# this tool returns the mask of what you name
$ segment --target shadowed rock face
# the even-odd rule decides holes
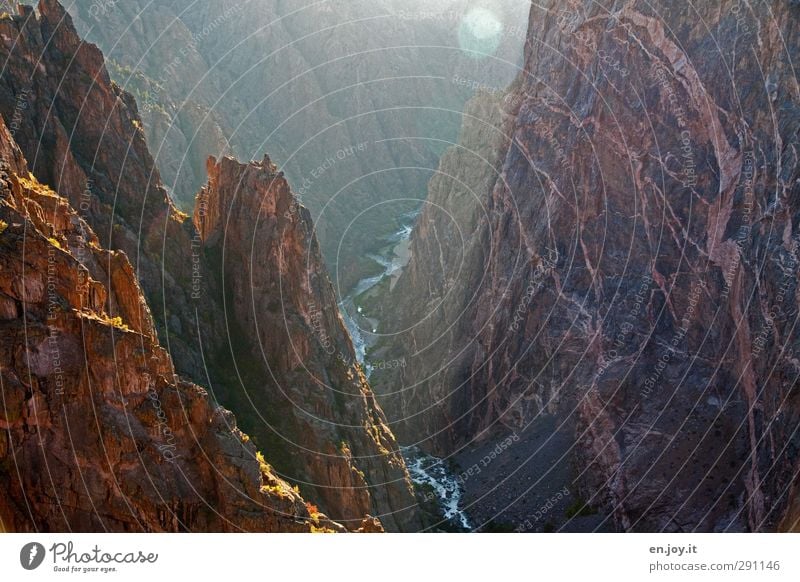
[[[412,237],[412,260],[390,298],[384,333],[403,330],[388,357],[406,357],[408,367],[372,378],[379,394],[405,390],[382,401],[402,442],[412,435],[434,453],[451,454],[470,441],[521,430],[540,415],[552,415],[575,434],[566,462],[574,463],[574,484],[591,503],[603,507],[620,529],[667,531],[796,529],[798,513],[786,514],[791,498],[796,509],[800,410],[797,276],[800,206],[798,159],[799,91],[791,63],[798,55],[798,6],[791,2],[755,6],[725,0],[689,6],[665,2],[546,2],[531,9],[524,71],[506,99],[505,113],[483,114],[502,132],[500,153],[487,159],[482,173],[466,176],[455,150],[443,158],[441,172],[470,180],[466,186],[444,178],[432,181],[429,202]],[[465,118],[462,147],[479,150],[485,126]],[[459,247],[459,230],[472,236]],[[523,467],[537,478],[542,468]]]
[[[233,414],[215,404],[205,390],[176,376],[169,354],[158,344],[148,307],[125,253],[102,249],[95,234],[63,198],[31,177],[21,153],[0,119],[0,335],[0,364],[3,402],[0,424],[0,524],[2,531],[309,531],[313,528],[343,530],[318,513],[311,514],[301,496],[257,458],[255,446],[238,430]]]
[[[134,99],[109,80],[100,50],[77,37],[69,16],[56,1],[41,1],[36,11],[23,7],[19,16],[0,19],[0,59],[5,65],[0,86],[0,111],[22,152],[4,146],[3,159],[28,158],[35,180],[63,197],[59,203],[90,234],[88,241],[110,251],[82,256],[62,252],[64,265],[84,264],[98,284],[90,297],[98,319],[118,317],[141,344],[115,372],[111,324],[94,322],[106,331],[92,340],[106,367],[102,381],[136,384],[137,406],[150,412],[145,371],[179,412],[182,398],[204,398],[206,412],[198,414],[199,436],[226,418],[195,385],[176,378],[175,373],[204,386],[221,402],[243,407],[235,410],[246,430],[283,478],[299,484],[306,498],[327,513],[347,520],[347,529],[381,527],[361,521],[367,513],[380,514],[388,529],[414,529],[419,526],[405,468],[368,385],[353,362],[352,346],[339,321],[335,296],[319,259],[312,226],[305,209],[290,219],[277,216],[275,208],[299,208],[288,186],[269,163],[244,165],[227,158],[209,165],[210,184],[200,195],[198,214],[198,228],[172,205],[146,145]],[[71,454],[65,424],[54,425],[53,454],[65,459]],[[336,342],[336,357],[319,358],[318,327]],[[247,519],[232,512],[230,529],[282,529],[281,522],[259,527]],[[289,337],[312,358],[304,372],[284,341]],[[25,330],[24,310],[5,302],[10,326]],[[77,376],[65,380],[65,389],[89,390],[88,380]],[[69,414],[92,418],[88,399],[79,400]],[[195,530],[224,528],[207,516],[190,526]],[[46,233],[50,222],[63,219],[43,213],[37,228]],[[72,354],[93,361],[94,352],[82,354],[79,335]],[[17,197],[14,209],[39,191],[38,186]],[[113,487],[110,472],[97,477],[98,487]],[[48,246],[43,243],[35,257],[46,262]],[[67,297],[74,312],[84,299]],[[223,232],[239,233],[226,247]],[[302,504],[300,495],[290,494],[291,505]],[[8,346],[18,345],[19,338],[7,336]],[[314,308],[324,318],[307,319]],[[238,437],[224,449],[230,455]],[[249,481],[258,490],[258,474]],[[288,323],[279,316],[284,304]],[[101,527],[86,520],[85,529]],[[150,372],[137,358],[154,366]],[[8,266],[14,272],[22,267],[17,263]],[[252,444],[243,448],[252,457]],[[28,170],[17,170],[23,180]],[[141,527],[156,529],[155,522]]]
[[[229,157],[208,161],[209,184],[198,195],[194,217],[210,270],[220,274],[219,298],[230,318],[233,360],[245,391],[232,401],[243,410],[249,409],[247,398],[268,404],[247,414],[259,414],[263,422],[255,424],[254,434],[274,450],[285,450],[285,458],[277,464],[325,507],[340,508],[336,518],[356,528],[366,513],[377,515],[389,530],[407,530],[419,527],[415,503],[402,457],[354,354],[353,347],[338,310],[333,287],[324,268],[308,210],[296,201],[285,179],[267,157],[260,163],[242,164]],[[251,358],[239,359],[239,351],[250,352]]]
[[[4,65],[0,88],[0,111],[37,179],[65,197],[97,234],[102,247],[124,251],[130,257],[153,311],[162,340],[166,337],[168,313],[175,314],[177,327],[194,328],[190,319],[180,319],[194,309],[191,297],[191,263],[182,252],[191,245],[192,225],[171,203],[147,147],[134,99],[110,81],[100,52],[96,46],[82,41],[72,26],[70,17],[57,2],[47,1],[39,3],[38,12],[23,6],[21,16],[0,20],[0,59]],[[180,371],[202,371],[202,362],[187,340],[177,336],[170,339],[170,349]],[[162,278],[162,265],[168,271]]]

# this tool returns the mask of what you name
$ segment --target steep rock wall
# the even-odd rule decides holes
[[[498,178],[479,194],[482,217],[476,223],[472,256],[441,265],[440,241],[454,235],[453,227],[429,204],[412,239],[413,261],[395,288],[413,294],[395,301],[427,306],[430,290],[459,288],[460,304],[396,314],[393,329],[411,329],[426,317],[450,325],[456,312],[461,332],[455,337],[440,327],[403,335],[394,348],[408,360],[402,383],[413,397],[398,407],[387,401],[387,414],[437,453],[451,453],[473,440],[520,430],[542,415],[553,415],[575,435],[569,454],[577,485],[589,501],[606,509],[620,529],[681,531],[702,530],[771,530],[782,520],[798,471],[798,226],[798,86],[792,62],[798,55],[798,6],[791,2],[754,5],[725,0],[698,4],[626,1],[580,2],[535,4],[531,10],[524,71],[510,97],[516,108]],[[451,285],[441,274],[477,263],[483,267]],[[441,354],[463,354],[456,371],[445,371]],[[376,376],[379,393],[388,389]],[[435,187],[433,202],[442,200]],[[536,467],[523,468],[535,477]]]

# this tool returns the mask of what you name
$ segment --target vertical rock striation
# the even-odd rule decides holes
[[[160,346],[143,296],[125,253],[100,248],[96,235],[63,198],[33,178],[4,123],[0,120],[0,384],[2,391],[0,421],[0,528],[4,531],[280,531],[343,530],[341,526],[309,510],[301,496],[258,457],[254,445],[238,430],[233,414],[215,404],[205,390],[176,376],[169,354]]]
[[[338,309],[335,293],[324,267],[308,210],[298,203],[282,173],[266,157],[259,163],[242,164],[230,157],[208,160],[209,183],[198,195],[194,218],[211,271],[219,274],[217,292],[227,314],[233,352],[222,356],[232,361],[247,391],[239,396],[240,410],[249,407],[244,398],[267,404],[253,411],[262,417],[253,434],[285,451],[283,462],[277,464],[326,508],[337,508],[336,519],[357,528],[366,513],[377,515],[388,530],[408,530],[420,527],[407,471],[393,436],[365,378]],[[240,353],[251,355],[240,360]]]
[[[433,452],[452,453],[473,439],[521,429],[542,415],[553,415],[575,435],[570,454],[576,483],[587,500],[606,509],[620,529],[667,531],[770,530],[779,526],[797,486],[800,409],[798,398],[798,215],[800,210],[798,158],[799,90],[792,62],[798,55],[798,6],[791,2],[754,5],[727,0],[680,6],[667,2],[576,1],[539,3],[531,9],[524,70],[509,97],[514,109],[499,156],[500,174],[492,178],[493,161],[467,185],[479,192],[472,218],[452,220],[435,205],[453,211],[460,206],[436,181],[412,243],[413,256],[390,301],[418,308],[386,317],[392,331],[409,329],[395,347],[410,363],[401,373],[406,396],[385,400],[387,413],[402,435],[415,434]],[[457,227],[466,225],[474,231],[460,256],[440,250],[457,243]],[[464,175],[452,163],[455,152],[442,160],[443,175]],[[479,138],[466,122],[461,145],[468,148]],[[386,392],[398,378],[375,377],[378,392]]]
[[[301,486],[308,499],[326,513],[347,519],[347,529],[358,530],[366,513],[381,514],[388,529],[414,529],[419,526],[405,468],[394,441],[352,355],[352,347],[338,320],[337,303],[317,256],[312,253],[313,287],[302,280],[307,252],[318,253],[307,214],[292,219],[290,229],[274,215],[256,223],[261,194],[265,204],[296,205],[284,180],[271,186],[275,171],[270,165],[241,165],[229,159],[210,165],[212,184],[199,195],[199,207],[215,208],[222,223],[213,223],[211,211],[196,225],[173,206],[146,143],[135,100],[110,81],[100,50],[78,38],[69,16],[55,0],[42,0],[36,10],[22,6],[19,15],[0,19],[0,59],[4,64],[0,88],[0,112],[32,171],[30,179],[64,197],[59,207],[72,208],[73,221],[88,235],[86,245],[110,250],[78,258],[98,284],[93,309],[150,340],[142,357],[152,348],[163,361],[151,375],[154,382],[175,373],[207,388],[212,397],[235,406],[240,422],[282,477]],[[311,377],[301,381],[293,352],[280,339],[288,329],[295,344],[307,346],[310,358],[317,358],[318,342],[311,326],[253,317],[251,309],[288,305],[293,317],[307,316],[312,303],[317,307],[344,363],[333,357],[305,362],[314,375],[336,389],[318,389]],[[237,247],[226,247],[214,232],[238,232]],[[118,372],[125,382],[143,382],[134,366]],[[283,291],[300,295],[272,295],[281,290],[273,278],[279,274],[295,277],[284,281]],[[24,313],[9,306],[18,326],[25,327]],[[254,241],[270,251],[266,254],[250,253]],[[48,233],[47,220],[62,220],[43,215],[39,228]],[[140,284],[142,293],[118,292]],[[25,196],[35,200],[39,186]],[[177,390],[186,382],[173,380]],[[54,454],[69,454],[55,446]],[[294,316],[295,304],[304,308]],[[226,262],[224,252],[237,263]],[[340,391],[348,397],[333,399]]]

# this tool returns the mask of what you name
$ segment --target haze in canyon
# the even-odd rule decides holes
[[[0,1],[0,491],[0,531],[253,532],[800,532],[800,354],[798,275],[800,252],[800,88],[796,76],[800,7],[796,2],[588,0],[346,0],[41,0],[36,7]]]

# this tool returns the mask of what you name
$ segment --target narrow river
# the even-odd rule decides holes
[[[386,239],[386,245],[380,254],[370,254],[370,258],[383,267],[383,271],[377,275],[362,279],[339,304],[340,310],[353,342],[357,358],[364,368],[366,376],[370,378],[373,368],[366,356],[368,348],[376,342],[379,325],[379,321],[365,313],[361,307],[356,305],[356,298],[373,288],[387,278],[391,278],[390,287],[392,288],[410,259],[410,237],[418,212],[404,215],[401,229]],[[463,529],[471,530],[467,515],[459,508],[463,492],[459,483],[443,459],[428,454],[415,447],[401,447],[401,452],[406,462],[412,481],[416,484],[425,486],[435,495],[445,519]]]
[[[410,237],[418,212],[402,215],[403,219],[401,229],[386,238],[386,244],[380,253],[372,254],[368,256],[384,269],[379,274],[360,280],[352,290],[340,302],[339,307],[352,339],[358,361],[364,366],[365,374],[369,377],[373,369],[366,357],[366,350],[377,341],[378,325],[378,320],[365,314],[360,306],[355,305],[356,298],[365,293],[380,283],[386,278],[391,278],[390,289],[399,277],[409,260]]]

